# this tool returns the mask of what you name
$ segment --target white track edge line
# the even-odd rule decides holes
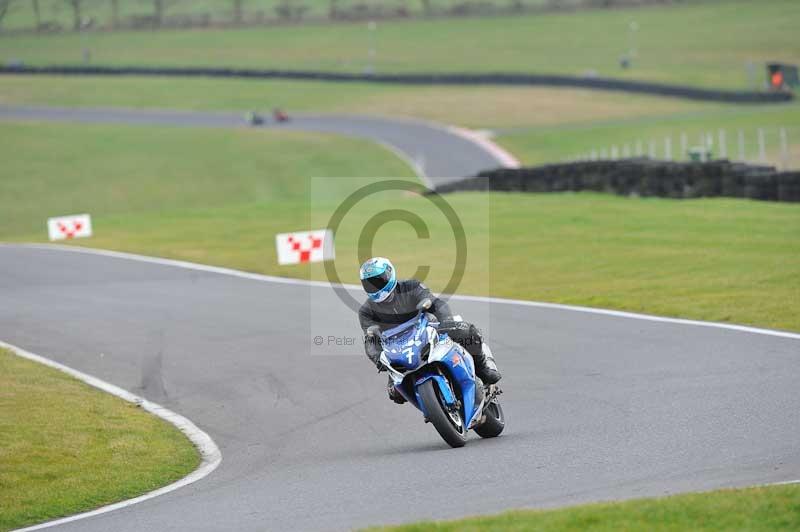
[[[204,478],[218,467],[222,459],[221,451],[210,436],[185,417],[166,408],[102,380],[37,354],[32,353],[14,345],[0,341],[0,346],[8,349],[18,356],[61,371],[93,387],[139,406],[144,410],[168,422],[180,430],[200,452],[201,462],[197,468],[186,476],[170,484],[136,497],[107,505],[88,511],[19,529],[14,532],[27,532],[51,527],[106,513],[133,505],[179,489]]]
[[[759,487],[780,486],[798,484],[800,484],[800,479],[795,480],[781,481],[757,485],[751,487]]]
[[[800,340],[800,333],[717,322],[666,317],[615,310],[554,303],[468,295],[449,295],[450,299],[479,302],[525,306],[532,307],[602,315],[631,319],[691,326],[726,329],[741,332]],[[331,288],[330,282],[280,277],[246,272],[224,267],[220,267],[172,259],[161,258],[122,252],[84,247],[53,244],[23,243],[0,243],[0,247],[25,247],[76,252],[176,267],[272,283]],[[359,285],[341,284],[344,288],[354,290],[362,289]]]
[[[419,162],[414,160],[410,155],[404,152],[397,147],[390,143],[378,140],[372,140],[377,144],[393,154],[409,166],[418,178],[423,182],[424,186],[430,190],[434,189],[433,185],[425,171],[423,166]]]
[[[517,169],[521,167],[521,162],[509,152],[496,143],[482,136],[473,130],[451,125],[446,127],[448,131],[465,139],[479,146],[489,153],[501,164],[506,168]]]
[[[463,127],[417,117],[385,115],[380,114],[376,115],[344,114],[331,113],[329,114],[304,114],[303,116],[322,118],[338,117],[349,118],[375,119],[398,123],[406,123],[426,127],[457,136],[475,145],[493,157],[498,163],[507,168],[521,168],[521,162],[498,144],[482,136],[473,130]]]

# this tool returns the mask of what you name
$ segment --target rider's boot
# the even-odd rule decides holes
[[[387,391],[390,399],[398,404],[402,404],[406,402],[406,400],[399,391],[395,388],[393,380],[389,377],[387,385]]]
[[[501,379],[501,375],[498,369],[491,351],[488,345],[484,342],[481,343],[481,352],[473,356],[476,368],[476,375],[487,385],[496,383]]]

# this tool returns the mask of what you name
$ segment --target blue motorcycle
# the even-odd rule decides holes
[[[485,386],[475,374],[474,362],[470,354],[446,334],[437,330],[438,324],[434,316],[425,312],[431,305],[431,301],[426,299],[418,305],[419,314],[415,318],[382,332],[372,331],[367,334],[380,334],[382,349],[380,361],[390,376],[397,391],[424,414],[426,422],[431,422],[444,440],[452,447],[461,447],[465,445],[468,430],[472,429],[480,436],[486,438],[496,437],[503,431],[505,424],[503,411],[497,397],[502,391],[495,385]]]

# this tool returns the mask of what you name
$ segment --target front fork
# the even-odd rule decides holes
[[[446,408],[455,409],[460,409],[461,405],[449,383],[445,376],[438,372],[434,373],[430,373],[417,377],[414,381],[414,389],[415,401],[418,407],[423,412],[427,423],[428,415],[425,405],[420,396],[418,390],[423,383],[429,380],[433,381],[438,388],[440,396],[444,401]]]

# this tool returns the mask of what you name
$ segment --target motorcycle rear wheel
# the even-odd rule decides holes
[[[439,434],[453,448],[465,446],[466,441],[467,429],[462,416],[458,410],[450,410],[446,404],[440,396],[437,384],[432,380],[427,380],[420,386],[419,393],[426,410],[428,419],[434,426]]]
[[[500,404],[495,399],[486,406],[483,413],[485,420],[479,425],[474,427],[474,431],[483,438],[491,438],[499,436],[504,429],[505,423],[504,413]]]

